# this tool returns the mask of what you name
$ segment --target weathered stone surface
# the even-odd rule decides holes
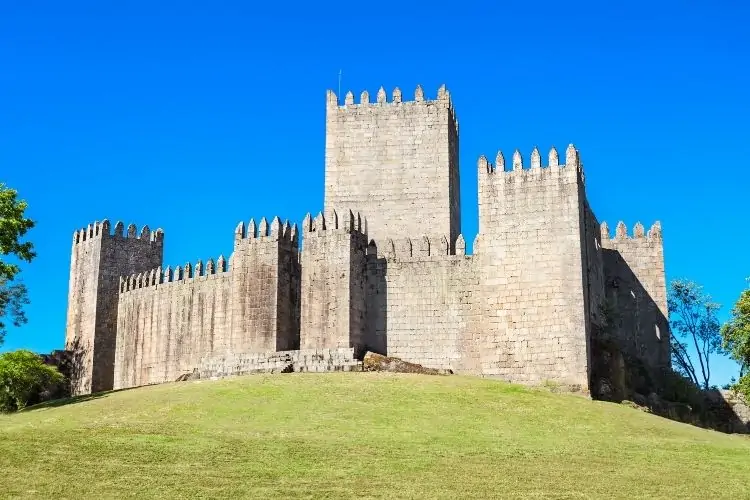
[[[447,91],[434,100],[424,98],[420,100],[382,103],[362,103],[340,106],[329,99],[326,112],[325,179],[325,207],[344,208],[364,214],[368,217],[367,235],[379,242],[425,234],[437,238],[445,236],[453,243],[461,231],[459,177],[459,151],[458,128],[454,110]]]
[[[440,370],[431,368],[427,368],[421,365],[404,361],[400,359],[371,352],[367,352],[364,357],[363,364],[363,371],[389,372],[406,373],[412,373],[430,375],[443,375],[451,373],[449,370]]]
[[[138,236],[132,223],[125,234],[122,222],[117,223],[112,234],[109,221],[103,220],[74,233],[71,257],[65,349],[74,352],[71,382],[71,391],[75,395],[112,389],[114,381],[120,277],[152,270],[162,263],[164,234],[159,230],[152,233],[146,225]]]
[[[75,232],[71,265],[66,344],[82,368],[75,382],[78,393],[172,381],[197,370],[210,376],[268,371],[353,369],[367,350],[433,369],[488,376],[528,384],[553,384],[613,394],[621,390],[610,363],[594,363],[596,340],[616,343],[628,359],[637,358],[656,371],[669,360],[669,331],[664,319],[666,290],[660,227],[634,226],[632,239],[622,224],[612,239],[587,202],[582,161],[574,145],[567,146],[564,161],[554,148],[547,156],[534,147],[528,160],[519,150],[513,153],[506,172],[505,155],[497,153],[494,166],[483,156],[478,163],[479,229],[471,256],[466,254],[466,235],[461,235],[458,120],[449,92],[442,86],[433,100],[418,86],[411,102],[396,90],[390,103],[383,89],[372,103],[366,91],[358,104],[349,92],[343,103],[330,91],[326,100],[325,189],[323,213],[305,218],[301,249],[297,227],[277,219],[243,222],[235,228],[232,256],[163,268],[163,233],[144,227],[138,236],[135,226],[116,225],[114,236],[106,223]],[[612,303],[621,315],[613,320],[605,314]],[[591,376],[598,371],[607,376],[591,385]]]
[[[362,363],[354,358],[354,350],[350,348],[335,348],[333,349],[322,349],[237,353],[214,356],[207,356],[201,359],[199,368],[200,378],[206,379],[262,373],[320,372],[343,371],[361,371]]]

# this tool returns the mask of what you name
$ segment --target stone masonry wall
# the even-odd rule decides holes
[[[229,353],[225,355],[207,356],[201,359],[198,370],[201,379],[221,378],[231,376],[268,373],[311,372],[346,371],[360,371],[363,363],[355,357],[353,348],[335,348],[327,349],[319,348],[287,351],[252,352],[248,353]]]
[[[299,317],[297,311],[299,307],[299,270],[297,228],[281,221],[277,216],[269,226],[264,217],[258,225],[251,219],[246,232],[244,222],[236,228],[234,252],[231,261],[231,326],[230,336],[221,341],[225,349],[237,352],[256,350],[266,351],[295,349],[299,347]]]
[[[237,352],[260,352],[295,349],[299,348],[299,317],[300,279],[297,228],[274,218],[270,226],[264,218],[257,226],[252,219],[247,227],[241,222],[235,232],[235,243],[229,271],[222,255],[215,264],[212,259],[205,266],[200,262],[193,267],[189,264],[175,270],[159,268],[120,280],[119,317],[117,328],[117,353],[115,367],[115,386],[119,388],[170,381],[196,369],[202,357]]]
[[[335,93],[328,91],[326,122],[325,185],[325,210],[345,207],[368,217],[367,235],[380,244],[388,238],[400,239],[423,233],[436,239],[445,235],[454,242],[460,232],[460,205],[458,175],[458,144],[457,123],[448,91],[442,86],[435,101],[425,100],[423,90],[418,86],[413,102],[403,102],[400,90],[395,89],[391,102],[387,102],[385,91],[381,87],[375,103],[369,103],[369,94],[363,91],[359,104],[355,104],[351,91],[346,95],[344,106],[339,106]]]
[[[118,222],[111,235],[109,221],[105,220],[75,232],[72,251],[66,334],[66,349],[74,352],[71,380],[73,394],[83,394],[111,389],[113,385],[118,304],[118,291],[119,276],[147,270],[161,265],[163,254],[163,233],[160,229],[152,233],[146,225],[138,235],[135,224],[129,225],[125,234],[123,222]]]
[[[582,239],[584,243],[583,250],[583,261],[585,268],[585,280],[584,287],[586,291],[586,316],[590,321],[589,336],[600,330],[605,321],[603,316],[602,307],[606,298],[605,287],[605,280],[603,258],[603,250],[601,240],[600,225],[587,200],[582,184],[580,197],[583,201],[582,208]]]
[[[432,368],[460,371],[472,371],[472,367],[466,365],[467,346],[471,341],[471,314],[478,284],[475,266],[471,257],[464,255],[465,247],[462,236],[457,240],[458,255],[450,255],[450,245],[445,237],[433,242],[425,237],[413,241],[409,239],[395,241],[390,240],[380,247],[377,258],[370,257],[368,268],[368,311],[370,322],[368,340],[374,351]]]
[[[627,229],[624,223],[618,223],[614,239],[610,239],[609,228],[605,221],[601,226],[601,238],[604,249],[603,257],[606,280],[606,291],[608,299],[617,313],[616,336],[621,348],[628,353],[641,359],[650,367],[656,369],[670,367],[671,359],[667,305],[667,291],[664,265],[663,248],[660,223],[655,223],[646,234],[643,226],[639,223],[634,226],[632,238],[628,236]]]
[[[566,152],[565,165],[559,165],[557,150],[550,151],[548,167],[542,168],[540,154],[534,148],[529,169],[524,169],[521,154],[517,151],[513,154],[512,171],[506,172],[503,154],[498,154],[494,167],[483,156],[479,161],[479,242],[474,257],[479,259],[482,303],[481,324],[481,364],[483,373],[522,383],[538,383],[549,380],[578,385],[584,390],[588,389],[588,321],[585,310],[584,270],[582,260],[583,251],[580,188],[582,181],[577,151],[571,145]]]
[[[221,351],[223,346],[217,343],[217,339],[227,338],[230,330],[230,274],[226,270],[225,260],[221,256],[216,267],[211,259],[205,267],[200,263],[193,268],[189,263],[183,268],[177,267],[174,273],[169,267],[162,274],[161,269],[130,277],[122,283],[119,304],[114,389],[173,381],[180,375],[192,372],[203,356],[216,350]]]
[[[320,214],[313,220],[308,213],[303,225],[304,240],[301,261],[302,265],[301,342],[302,349],[331,348],[354,348],[356,356],[363,355],[365,346],[366,316],[365,285],[366,279],[367,237],[362,232],[363,222],[361,216],[348,211],[340,215],[331,209],[326,215]]]

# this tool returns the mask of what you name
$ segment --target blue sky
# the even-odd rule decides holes
[[[750,75],[747,65],[750,31],[745,28],[749,8],[741,2],[544,2],[441,4],[380,3],[367,6],[329,2],[319,6],[292,2],[254,7],[247,2],[29,2],[3,0],[0,9],[0,179],[20,191],[38,225],[30,235],[39,257],[22,272],[30,291],[29,324],[8,334],[3,350],[25,347],[45,352],[63,345],[72,230],[103,218],[165,228],[165,261],[173,265],[229,253],[237,221],[277,215],[297,221],[323,207],[325,90],[337,88],[338,70],[343,70],[342,91],[401,87],[407,97],[421,83],[430,99],[444,82],[450,91],[459,116],[463,231],[470,243],[477,231],[476,158],[519,148],[527,159],[533,147],[563,149],[571,141],[578,147],[585,165],[588,197],[600,221],[650,224],[660,219],[664,230],[667,278],[686,277],[700,282],[727,311],[750,277],[750,234],[741,215],[750,185],[748,126]],[[717,364],[715,382],[724,384],[737,370],[730,362]]]

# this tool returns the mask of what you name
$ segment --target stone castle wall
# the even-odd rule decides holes
[[[370,334],[374,339],[372,351],[385,346],[387,354],[432,368],[465,371],[466,346],[471,343],[471,314],[477,300],[476,292],[478,281],[473,259],[464,255],[463,237],[459,238],[458,255],[450,255],[447,239],[431,241],[426,236],[415,240],[388,240],[378,250],[378,255],[370,255],[368,282],[372,284],[368,292],[368,310],[371,322]]]
[[[544,163],[536,147],[527,166],[517,150],[507,166],[501,152],[492,165],[484,156],[478,162],[479,233],[474,241],[474,255],[466,255],[466,243],[460,229],[458,124],[449,93],[441,86],[436,100],[427,100],[419,86],[412,102],[403,102],[397,89],[389,103],[382,88],[373,104],[366,93],[356,105],[350,92],[341,107],[332,91],[327,95],[325,208],[317,217],[306,216],[299,241],[296,227],[277,219],[238,224],[230,259],[162,269],[163,233],[145,231],[138,238],[132,225],[127,238],[121,235],[97,237],[99,225],[76,233],[71,266],[67,344],[79,353],[85,368],[79,378],[80,392],[164,382],[195,372],[239,373],[282,364],[293,358],[306,367],[350,366],[349,354],[358,359],[368,350],[436,368],[530,384],[554,381],[589,389],[592,372],[592,340],[606,330],[606,306],[614,302],[621,314],[611,334],[621,348],[656,368],[670,362],[661,230],[656,226],[645,236],[640,225],[631,239],[619,228],[614,240],[597,219],[586,198],[583,168],[578,151],[570,144],[562,160],[553,147]],[[319,350],[330,358],[322,366],[303,357]]]
[[[660,223],[655,223],[647,233],[639,222],[633,227],[633,236],[629,236],[625,224],[621,222],[617,225],[615,237],[610,239],[608,224],[602,223],[601,230],[604,268],[607,279],[605,289],[608,300],[616,312],[614,333],[620,348],[630,355],[641,359],[649,366],[655,368],[668,368],[671,364],[667,302],[667,290],[664,266],[663,247]]]
[[[114,389],[172,381],[182,374],[192,372],[205,354],[223,350],[225,341],[230,338],[231,326],[231,276],[226,270],[225,263],[220,258],[218,267],[214,268],[211,260],[204,271],[200,265],[165,270],[162,276],[160,271],[147,273],[144,283],[143,275],[130,278],[130,282],[123,283],[119,303],[114,384]]]
[[[539,150],[533,150],[530,168],[524,170],[522,157],[518,151],[513,154],[511,169],[506,172],[504,155],[499,153],[493,166],[483,156],[479,162],[479,247],[476,252],[480,262],[480,293],[484,300],[481,313],[482,344],[480,360],[483,372],[523,383],[539,383],[548,380],[563,380],[588,388],[588,346],[589,324],[586,312],[585,268],[582,260],[584,246],[581,210],[585,200],[581,198],[582,176],[577,152],[572,146],[567,149],[564,164],[560,165],[555,148],[550,152],[548,166],[543,169]]]
[[[303,222],[304,244],[301,259],[301,286],[303,299],[301,305],[301,349],[324,348],[328,349],[353,347],[356,355],[363,355],[366,348],[367,316],[365,296],[367,276],[367,237],[363,231],[366,223],[359,214],[348,211],[340,215],[330,209],[325,216],[321,213],[314,220],[308,215]]]
[[[299,348],[299,269],[296,228],[275,218],[269,226],[264,218],[257,226],[253,220],[247,227],[241,222],[235,231],[235,242],[230,271],[223,256],[217,260],[171,269],[161,267],[120,280],[120,291],[113,387],[119,388],[172,381],[184,374],[191,373],[205,356],[251,351],[285,351]]]
[[[152,269],[161,264],[163,253],[163,232],[159,230],[153,232],[145,225],[138,234],[135,225],[130,224],[125,232],[123,222],[116,223],[112,235],[109,221],[103,220],[74,233],[71,261],[66,328],[66,349],[75,352],[73,359],[74,368],[77,375],[72,382],[72,392],[77,395],[109,389],[113,384],[116,345],[119,284],[120,276]]]

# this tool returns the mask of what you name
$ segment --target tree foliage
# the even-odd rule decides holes
[[[672,359],[675,370],[703,389],[710,390],[711,368],[711,355],[723,352],[722,346],[721,325],[716,315],[720,306],[712,301],[710,296],[703,293],[702,287],[689,280],[674,280],[670,285],[668,303],[672,333],[671,340]],[[689,355],[692,348],[694,351],[693,356]]]
[[[64,379],[63,375],[53,366],[46,365],[39,356],[28,350],[19,350],[0,354],[0,411],[8,412],[22,409],[43,391],[56,384],[62,383]]]
[[[729,353],[732,358],[740,364],[740,381],[733,387],[750,399],[750,288],[743,291],[732,309],[730,318],[728,322],[722,326],[721,331],[723,342],[723,346]]]
[[[36,255],[31,242],[22,241],[27,232],[34,227],[35,222],[25,216],[27,205],[25,201],[18,199],[18,192],[0,183],[0,345],[6,332],[6,325],[4,318],[9,317],[13,325],[19,326],[27,321],[22,307],[28,303],[27,291],[24,285],[16,280],[20,271],[19,262],[31,262]]]

